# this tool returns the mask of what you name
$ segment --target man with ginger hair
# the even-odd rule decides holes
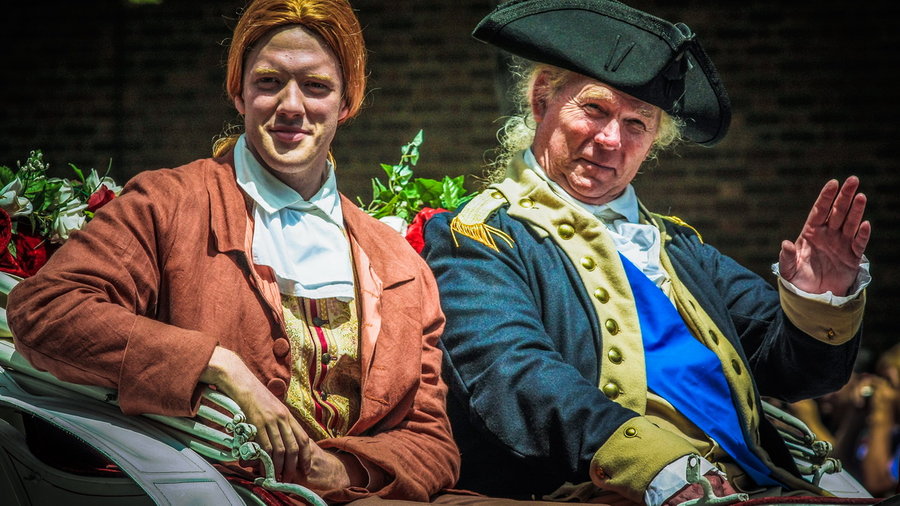
[[[278,480],[305,485],[332,503],[375,497],[424,501],[455,482],[460,461],[445,412],[446,388],[440,377],[441,353],[436,344],[444,324],[431,271],[397,233],[367,215],[337,191],[330,145],[339,125],[358,113],[366,87],[365,48],[360,25],[347,0],[258,0],[250,3],[237,22],[228,57],[227,91],[244,120],[244,133],[218,141],[213,156],[180,167],[142,172],[80,232],[75,233],[38,274],[21,282],[9,295],[8,316],[18,351],[34,365],[66,381],[117,388],[121,409],[127,414],[195,415],[201,387],[209,384],[233,398],[258,430],[256,441],[271,455]],[[225,470],[250,479],[255,470],[234,465]]]

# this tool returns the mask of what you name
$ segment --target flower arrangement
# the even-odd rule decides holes
[[[36,273],[58,246],[65,242],[73,231],[81,229],[93,216],[97,210],[115,197],[122,189],[109,177],[100,175],[92,168],[86,176],[81,169],[70,163],[76,179],[47,178],[48,164],[44,162],[42,151],[31,151],[25,163],[17,162],[16,169],[0,165],[0,253],[0,271],[24,278]]]
[[[116,197],[121,189],[110,176],[100,176],[94,168],[86,174],[73,164],[69,164],[75,175],[73,179],[47,177],[48,166],[40,150],[31,151],[25,163],[17,162],[15,169],[0,165],[0,272],[23,278],[33,275],[44,265],[51,254],[68,239],[71,233],[84,227],[98,209]],[[453,177],[445,176],[442,180],[414,177],[413,170],[419,159],[419,149],[425,136],[421,129],[411,142],[401,147],[401,159],[396,165],[380,164],[387,176],[386,184],[376,177],[372,179],[373,197],[367,205],[358,199],[364,211],[390,225],[405,237],[417,251],[423,250],[422,226],[435,213],[452,211],[475,195],[466,191],[463,176]]]
[[[381,163],[381,167],[385,172],[388,179],[386,184],[376,177],[372,179],[372,200],[367,204],[358,198],[361,206],[368,214],[386,223],[403,235],[416,251],[421,253],[424,243],[422,236],[422,228],[427,220],[436,213],[453,211],[460,205],[473,197],[475,193],[468,193],[464,186],[464,175],[453,178],[446,176],[441,180],[413,177],[413,169],[419,159],[419,148],[425,138],[421,129],[411,142],[402,147],[400,161],[394,165]]]

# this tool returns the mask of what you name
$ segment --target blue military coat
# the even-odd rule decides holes
[[[565,482],[579,483],[591,480],[591,463],[597,451],[640,413],[612,401],[597,384],[606,361],[602,340],[611,338],[602,328],[604,317],[599,314],[576,266],[560,247],[558,235],[512,215],[511,206],[538,207],[532,197],[519,202],[503,202],[485,218],[488,241],[470,239],[451,230],[451,222],[464,210],[436,215],[426,224],[424,257],[435,273],[447,322],[441,343],[445,350],[444,373],[451,392],[448,405],[455,436],[462,452],[462,472],[459,486],[495,496],[531,497],[549,493]],[[839,345],[815,339],[798,329],[786,316],[773,285],[700,240],[694,229],[665,220],[657,220],[664,228],[664,248],[678,277],[736,350],[735,368],[752,373],[756,393],[734,401],[759,404],[759,395],[790,401],[822,395],[843,386],[851,373],[859,343],[859,334]],[[758,441],[776,467],[797,473],[786,448],[771,424],[758,419]],[[624,465],[664,466],[667,462],[653,463],[652,439],[647,439],[647,447]]]

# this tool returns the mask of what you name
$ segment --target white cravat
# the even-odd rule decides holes
[[[279,180],[260,164],[247,146],[243,134],[235,145],[235,170],[238,184],[253,200],[254,235],[252,245],[253,262],[259,265],[267,265],[273,269],[280,291],[285,294],[315,299],[334,297],[346,301],[354,299],[354,281],[349,241],[345,235],[340,200],[333,168],[329,162],[327,180],[309,201]]]

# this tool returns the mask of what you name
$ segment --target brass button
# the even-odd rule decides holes
[[[623,357],[620,351],[616,348],[610,348],[607,355],[610,361],[615,364],[619,364],[623,361]]]
[[[326,365],[330,362],[332,357],[331,357],[330,353],[326,352],[322,354],[321,359],[321,363]]]
[[[732,364],[733,368],[738,375],[742,374],[741,373],[741,366],[737,359],[732,359]]]
[[[533,207],[534,201],[529,198],[524,198],[519,201],[519,205],[524,208],[529,208]]]
[[[581,260],[581,265],[586,269],[591,272],[595,267],[596,265],[594,260],[590,257],[583,257]]]
[[[833,340],[836,335],[836,332],[831,328],[830,328],[826,331],[826,335],[827,339],[832,340]]]
[[[607,290],[601,287],[594,290],[594,294],[595,298],[600,302],[604,304],[609,301],[609,295]]]
[[[603,393],[610,399],[614,399],[618,397],[620,393],[619,387],[615,382],[610,382],[605,385],[602,388]]]
[[[714,344],[718,345],[719,343],[719,339],[716,333],[711,328],[708,333],[710,337]]]
[[[634,427],[629,427],[624,431],[624,435],[629,438],[632,438],[637,436],[637,431]]]
[[[504,197],[502,193],[496,190],[491,193],[491,197],[492,197],[496,199],[503,199]]]
[[[571,239],[575,235],[575,230],[573,226],[567,223],[562,223],[564,224],[559,225],[557,230],[560,237],[565,240]]]
[[[610,334],[615,335],[619,332],[619,327],[616,321],[612,319],[607,319],[605,322],[605,327]]]

